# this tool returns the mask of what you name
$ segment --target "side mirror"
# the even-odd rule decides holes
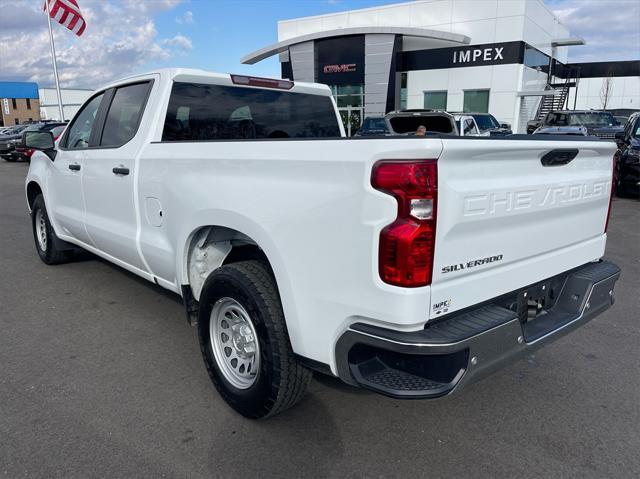
[[[501,122],[500,127],[504,129],[509,129],[509,130],[511,129],[511,125],[507,123],[502,123]]]
[[[51,132],[47,131],[31,131],[23,133],[22,143],[26,148],[38,150],[43,152],[53,161],[56,155],[55,145],[55,141]]]

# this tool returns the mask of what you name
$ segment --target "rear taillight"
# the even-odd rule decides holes
[[[371,181],[374,188],[394,196],[398,203],[398,214],[395,221],[383,229],[380,235],[379,254],[379,273],[382,280],[389,284],[405,287],[417,287],[430,285],[432,277],[435,241],[437,202],[437,160],[404,161],[384,160],[376,163],[373,168]]]
[[[605,224],[604,233],[606,233],[608,229],[609,220],[612,206],[612,199],[615,193],[615,189],[617,181],[615,168],[616,164],[616,160],[614,155],[612,162],[612,182],[610,192],[608,208],[606,220]]]

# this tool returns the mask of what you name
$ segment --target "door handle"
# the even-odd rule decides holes
[[[68,165],[69,170],[75,171],[79,171],[81,169],[81,165],[76,163],[73,163]]]
[[[124,167],[114,167],[112,170],[113,173],[117,175],[122,175],[124,176],[129,175],[130,171],[128,168]]]

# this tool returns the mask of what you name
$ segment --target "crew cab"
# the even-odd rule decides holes
[[[37,254],[47,265],[73,260],[75,250],[84,249],[181,296],[188,321],[196,327],[207,372],[226,403],[251,419],[269,416],[289,408],[303,397],[313,370],[339,377],[347,383],[396,398],[435,398],[457,393],[473,382],[589,321],[611,306],[620,268],[603,259],[611,196],[613,143],[586,138],[515,135],[498,139],[447,135],[347,138],[328,86],[183,69],[166,69],[108,84],[90,96],[55,144],[51,132],[28,132],[24,144],[36,150],[25,183]]]

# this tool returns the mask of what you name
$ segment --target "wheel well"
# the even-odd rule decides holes
[[[237,245],[233,247],[225,259],[222,264],[225,265],[242,261],[251,260],[259,260],[263,261],[270,266],[266,255],[262,249],[256,244],[247,244],[243,245]]]
[[[198,302],[204,282],[210,273],[221,266],[247,260],[261,260],[271,269],[267,256],[257,243],[250,237],[234,229],[218,226],[205,226],[197,230],[191,235],[186,251],[186,276],[194,299]]]
[[[40,187],[36,182],[32,181],[28,183],[27,188],[27,194],[28,204],[31,209],[35,200],[38,195],[42,194],[42,191]]]

